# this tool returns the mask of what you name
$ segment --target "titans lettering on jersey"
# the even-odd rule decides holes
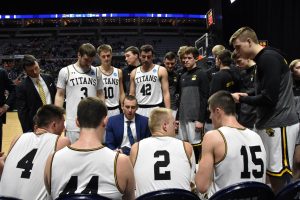
[[[119,78],[117,77],[118,78],[113,78],[109,77],[107,78],[103,78],[103,83],[109,85],[107,84],[112,85],[119,85]]]
[[[137,84],[138,83],[150,81],[155,82],[157,81],[157,76],[153,75],[145,75],[135,78]]]
[[[97,82],[98,81],[94,78],[88,77],[76,77],[78,78],[74,78],[70,79],[71,86],[80,85],[86,84],[96,86]]]

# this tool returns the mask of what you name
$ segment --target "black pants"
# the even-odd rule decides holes
[[[3,125],[0,121],[0,153],[2,150],[2,141],[3,137],[2,132],[3,134],[2,127],[3,129]]]

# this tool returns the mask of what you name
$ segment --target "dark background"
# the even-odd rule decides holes
[[[300,0],[238,0],[231,4],[229,0],[188,0],[184,1],[166,0],[109,0],[46,0],[25,0],[21,1],[11,0],[1,4],[0,14],[20,14],[67,13],[95,13],[112,12],[135,13],[147,12],[148,13],[175,13],[198,14],[204,14],[212,7],[215,12],[216,24],[211,31],[216,35],[214,43],[222,43],[228,47],[228,41],[232,33],[242,26],[248,26],[254,29],[261,40],[268,40],[270,46],[277,48],[286,54],[286,57],[289,62],[293,59],[300,58],[300,38],[298,35],[300,32]]]

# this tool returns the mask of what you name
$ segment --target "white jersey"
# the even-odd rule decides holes
[[[250,181],[255,181],[265,183],[266,165],[266,152],[260,136],[256,133],[248,129],[240,129],[228,127],[222,127],[218,129],[225,141],[226,152],[224,159],[219,162],[215,164],[214,177],[213,182],[210,188],[209,197],[221,189],[230,185],[241,182]]]
[[[134,167],[134,172],[136,183],[136,197],[140,196],[146,193],[163,189],[172,188],[177,188],[186,190],[191,191],[190,183],[194,181],[195,171],[195,159],[193,154],[191,159],[188,158],[185,150],[183,141],[177,139],[172,137],[152,137],[144,139],[140,141],[138,147],[138,151],[136,161]]]
[[[135,87],[136,85],[135,91],[137,100],[139,105],[141,106],[145,105],[149,106],[154,105],[153,107],[163,102],[163,98],[161,84],[158,74],[159,69],[160,65],[154,65],[153,69],[147,72],[143,72],[141,71],[141,67],[136,68],[135,81]]]
[[[120,83],[118,69],[114,67],[113,68],[113,72],[109,75],[105,75],[102,71],[102,80],[104,85],[105,101],[107,107],[110,108],[117,107],[119,106],[120,92]]]
[[[116,174],[115,170],[117,166],[117,159],[118,153],[106,147],[96,149],[86,150],[74,149],[70,147],[66,147],[54,154],[51,169],[51,195],[54,200],[61,195],[71,191],[75,193],[82,193],[86,192],[90,193],[94,193],[113,199],[122,199],[122,195],[118,188]]]
[[[100,73],[98,68],[91,66],[91,69],[87,72],[81,72],[76,68],[74,64],[68,66],[61,69],[59,73],[57,85],[58,89],[59,88],[65,89],[66,93],[66,131],[80,131],[76,124],[75,120],[77,115],[77,106],[82,99],[86,97],[97,97],[97,90],[103,89],[103,85],[101,77],[101,73]]]
[[[13,147],[9,153],[6,159],[4,168],[0,184],[0,195],[3,196],[12,197],[25,200],[40,200],[47,199],[47,193],[46,189],[44,185],[44,172],[46,161],[50,154],[54,152],[56,148],[56,144],[58,139],[57,135],[50,133],[45,133],[37,136],[34,132],[28,133],[22,134]]]

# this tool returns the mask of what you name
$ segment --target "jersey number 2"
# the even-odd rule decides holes
[[[163,160],[161,161],[157,161],[154,165],[154,180],[171,180],[171,175],[170,171],[166,171],[163,173],[160,172],[160,168],[169,166],[170,160],[169,152],[165,150],[161,151],[157,151],[154,153],[154,157],[157,158],[161,156],[163,156]]]
[[[37,149],[33,149],[28,153],[18,162],[16,167],[19,168],[24,169],[21,174],[21,178],[24,178],[29,179],[31,174],[31,171],[33,167],[33,160],[37,152]]]
[[[260,166],[261,169],[259,170],[252,170],[252,173],[255,178],[262,178],[264,173],[264,164],[262,159],[256,157],[256,152],[261,152],[261,147],[259,146],[250,146],[249,149],[250,149],[251,157],[252,162],[256,165]],[[248,153],[246,147],[244,146],[242,146],[240,152],[243,157],[244,167],[243,173],[242,171],[241,174],[241,178],[244,179],[250,178],[251,174],[249,171],[248,157]]]

